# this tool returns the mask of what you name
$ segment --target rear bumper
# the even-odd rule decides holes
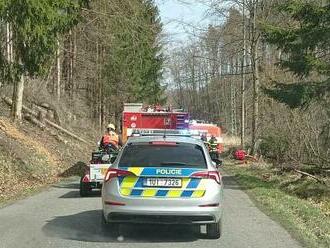
[[[126,223],[147,224],[199,224],[216,223],[216,218],[212,215],[160,215],[134,214],[115,212],[109,213],[107,217],[107,221],[113,223]]]
[[[106,183],[102,189],[102,200],[104,217],[108,222],[127,223],[139,223],[172,224],[206,224],[219,222],[222,216],[223,195],[222,188],[223,187],[212,181],[206,185],[206,192],[204,196],[200,198],[169,198],[145,197],[122,196],[118,190],[117,182],[113,180],[110,185]]]
[[[177,199],[176,201],[165,199],[161,200],[153,199],[135,200],[130,204],[127,199],[119,198],[112,199],[107,200],[125,204],[124,206],[107,205],[103,200],[103,211],[104,217],[108,222],[125,223],[141,223],[164,224],[207,224],[219,222],[222,216],[222,202],[218,199],[210,201],[203,201],[197,202],[197,200]],[[220,205],[215,207],[202,207],[198,205],[205,204],[217,203],[220,202]]]

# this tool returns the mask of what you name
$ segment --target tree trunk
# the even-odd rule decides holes
[[[73,95],[76,95],[77,93],[78,88],[77,83],[75,79],[76,68],[77,52],[77,34],[76,30],[73,31],[72,40],[72,65],[71,78],[73,86]]]
[[[58,39],[57,44],[58,46],[56,55],[57,57],[57,75],[56,88],[56,92],[57,100],[60,101],[61,95],[61,66],[60,49],[60,43]]]
[[[22,120],[22,109],[23,101],[24,83],[24,75],[22,74],[19,81],[14,82],[14,87],[12,101],[13,99],[13,103],[11,111],[12,120],[15,122],[21,122]]]
[[[253,52],[253,100],[253,109],[252,128],[252,147],[254,147],[256,143],[257,139],[258,126],[259,122],[259,83],[260,85],[259,78],[258,59],[258,55],[257,48],[255,48]],[[254,154],[257,151],[253,151]]]
[[[231,80],[230,83],[230,87],[231,109],[231,131],[232,135],[237,135],[237,123],[236,116],[237,118],[236,111],[236,88],[235,84],[236,80]],[[233,66],[233,59],[231,59],[230,61],[231,65],[230,63],[232,70],[231,68],[231,73],[234,73]]]
[[[11,59],[10,54],[10,38],[11,40],[10,35],[10,24],[8,23],[6,23],[6,50],[7,60],[9,63]]]
[[[71,97],[72,101],[73,99],[73,98],[75,90],[76,86],[75,88],[73,77],[74,63],[74,44],[73,39],[74,39],[73,35],[73,31],[71,30],[70,29],[69,46],[70,47],[69,54],[69,75],[70,93],[69,93]]]
[[[23,73],[19,76],[19,80],[12,75],[10,80],[13,80],[14,85],[12,98],[13,104],[11,110],[11,115],[13,122],[21,122],[22,120],[22,108],[23,102],[24,82],[25,78]],[[13,35],[10,24],[8,24],[7,27],[7,40],[8,44],[7,51],[7,57],[9,65],[10,66],[12,67],[13,62],[14,58],[13,49]],[[22,59],[17,56],[18,57],[15,57],[16,62],[21,65],[22,64],[21,60]]]
[[[5,46],[6,52],[5,51],[7,59],[6,57],[9,66],[12,66],[13,58],[12,51],[13,53],[12,42],[12,34],[11,27],[10,23],[6,23],[6,41],[5,39],[6,48]],[[10,78],[6,81],[11,81],[12,78]],[[0,81],[0,85],[1,87],[1,83]],[[4,83],[6,83],[5,81]]]
[[[259,76],[258,51],[259,39],[256,25],[257,25],[256,21],[257,17],[257,8],[258,2],[257,0],[254,4],[253,8],[252,29],[252,36],[251,47],[252,59],[253,81],[253,106],[252,127],[252,153],[253,155],[256,151],[254,149],[255,145],[257,141],[257,136],[259,120]]]
[[[241,148],[244,149],[245,147],[245,79],[246,55],[246,35],[245,16],[245,0],[243,0],[243,11],[242,15],[243,21],[242,19],[243,29],[243,54],[242,59],[241,78],[241,131]]]
[[[13,48],[12,37],[13,39],[12,35],[12,31],[10,23],[6,23],[6,41],[7,59],[8,63],[12,63],[13,61]]]
[[[63,65],[62,69],[63,75],[63,81],[64,87],[63,92],[72,98],[69,99],[73,100],[72,96],[74,87],[73,84],[73,53],[72,30],[70,30],[66,38],[64,39],[63,44],[64,48],[63,55]]]

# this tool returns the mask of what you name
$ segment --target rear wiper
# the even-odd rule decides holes
[[[176,166],[176,165],[181,166],[186,166],[187,164],[186,163],[178,162],[162,162],[161,165]]]

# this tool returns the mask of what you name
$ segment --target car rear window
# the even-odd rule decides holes
[[[169,145],[160,145],[148,143],[135,143],[133,144],[128,144],[124,150],[119,163],[119,167],[184,167],[203,168],[207,168],[206,162],[203,150],[201,146],[195,144],[183,143],[176,143]]]

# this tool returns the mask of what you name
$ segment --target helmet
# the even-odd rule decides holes
[[[108,124],[107,128],[109,129],[116,130],[115,125],[111,123],[109,124]]]

